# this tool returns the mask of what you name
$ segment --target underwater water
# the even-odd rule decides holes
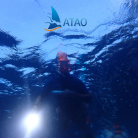
[[[30,111],[38,95],[42,93],[46,81],[53,77],[53,73],[57,70],[56,56],[59,51],[66,52],[71,64],[71,73],[83,81],[91,94],[92,92],[93,103],[88,106],[89,112],[89,116],[95,137],[98,138],[138,138],[138,54],[138,0],[119,0],[115,1],[111,0],[85,1],[55,2],[57,1],[46,2],[42,0],[27,0],[19,2],[14,0],[12,4],[11,1],[6,1],[0,2],[1,13],[0,14],[1,19],[0,24],[0,138],[25,138],[26,130],[22,125],[22,120],[26,113]],[[48,21],[47,15],[51,15],[51,5],[55,8],[59,15],[62,24],[61,28],[53,31],[47,31],[43,29],[49,26],[43,22]],[[77,25],[75,26],[63,25],[65,17],[66,19],[72,18],[81,20],[84,16],[87,20],[87,26],[81,26]],[[80,137],[77,132],[70,133],[71,129],[67,135],[72,138]]]

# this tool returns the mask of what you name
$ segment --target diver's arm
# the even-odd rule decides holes
[[[37,112],[40,108],[42,101],[42,97],[43,96],[39,95],[36,100],[32,109],[33,112]]]
[[[42,95],[39,95],[36,100],[34,104],[35,105],[39,107],[40,107],[42,99]]]
[[[39,95],[35,101],[34,105],[32,109],[32,111],[38,112],[37,111],[41,108],[41,105],[46,97],[45,94],[41,93],[43,94]]]
[[[50,92],[51,90],[51,89],[50,85],[51,87],[50,82],[49,82],[45,84],[43,93],[38,96],[35,102],[32,110],[34,111],[38,111],[40,109],[41,105],[44,101],[47,96]]]

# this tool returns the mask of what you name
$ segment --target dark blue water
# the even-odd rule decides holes
[[[108,23],[105,25],[110,26],[114,24],[118,24],[118,28],[90,42],[88,38],[93,38],[87,34],[78,34],[70,33],[69,35],[59,32],[50,32],[45,34],[45,41],[38,45],[32,46],[26,49],[27,54],[24,53],[18,48],[23,41],[14,36],[10,33],[6,32],[1,29],[0,34],[0,74],[0,138],[21,138],[25,136],[26,130],[22,128],[21,121],[27,111],[31,109],[36,98],[42,92],[45,82],[52,77],[57,68],[56,53],[52,59],[47,56],[53,51],[41,51],[41,47],[49,40],[53,40],[55,38],[59,38],[64,41],[79,40],[85,40],[85,44],[80,43],[80,49],[85,49],[86,52],[79,54],[73,51],[71,55],[66,51],[70,59],[76,59],[72,64],[72,69],[71,73],[82,80],[92,94],[93,98],[93,103],[89,105],[89,117],[93,126],[94,135],[98,138],[110,138],[114,136],[114,138],[137,138],[138,134],[138,69],[138,23],[136,22],[137,14],[137,6],[135,3],[129,10],[129,14],[128,18],[124,19],[122,23],[118,22]],[[116,125],[119,132],[121,130],[121,136],[115,136],[114,130]],[[44,57],[49,60],[43,60]],[[91,48],[93,50],[86,51]],[[68,44],[63,46],[68,47]]]

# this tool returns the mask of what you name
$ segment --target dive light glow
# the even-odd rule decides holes
[[[28,129],[32,129],[38,126],[40,121],[39,115],[34,113],[32,113],[28,115],[25,120],[25,123],[28,128]]]

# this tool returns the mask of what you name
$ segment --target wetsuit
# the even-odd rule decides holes
[[[87,117],[87,110],[86,106],[87,100],[86,102],[82,102],[78,97],[66,96],[68,97],[63,96],[60,94],[54,94],[54,97],[50,98],[46,98],[53,93],[51,92],[56,90],[59,91],[63,91],[66,89],[67,89],[74,92],[74,93],[81,94],[89,94],[89,93],[83,82],[79,79],[74,76],[68,73],[64,76],[63,76],[60,74],[57,75],[50,80],[45,84],[44,91],[41,95],[42,99],[42,101],[49,101],[53,106],[56,110],[58,115],[58,131],[61,132],[65,130],[69,125],[72,122],[76,123],[82,131],[83,130],[89,129],[86,123]],[[93,138],[92,134],[89,134],[92,132],[88,132],[87,138]]]

